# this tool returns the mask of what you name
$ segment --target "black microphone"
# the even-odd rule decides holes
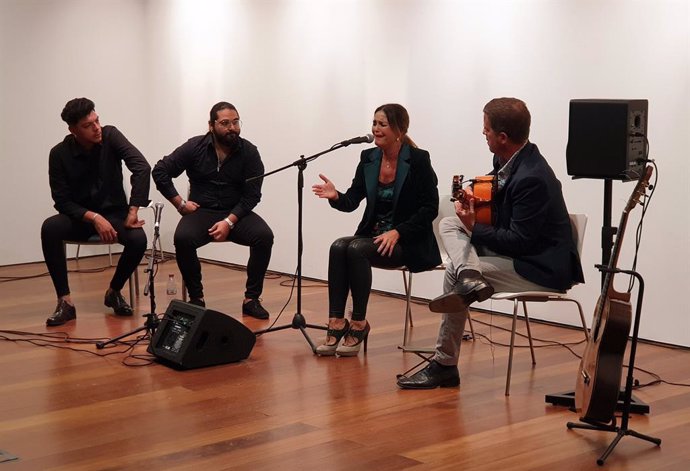
[[[162,212],[164,205],[160,202],[156,202],[154,206],[154,225],[155,229],[160,227],[160,223]]]
[[[366,135],[353,138],[340,142],[340,145],[344,147],[353,144],[366,143],[370,143],[374,141],[374,137],[371,133]]]

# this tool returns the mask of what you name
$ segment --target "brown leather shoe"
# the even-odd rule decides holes
[[[54,312],[46,321],[46,326],[59,326],[76,319],[76,308],[68,303],[64,299],[59,299]]]
[[[429,309],[433,312],[441,313],[458,312],[466,308],[474,302],[481,302],[487,299],[494,293],[494,289],[478,271],[474,270],[464,270],[459,273],[459,278],[453,290],[436,298],[429,303]]]

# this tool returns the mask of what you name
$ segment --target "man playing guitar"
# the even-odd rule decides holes
[[[449,257],[444,282],[444,294],[431,301],[428,307],[434,312],[443,313],[435,354],[428,366],[411,376],[398,378],[398,386],[404,389],[427,389],[459,386],[460,380],[457,364],[469,304],[489,298],[496,291],[563,291],[584,280],[560,183],[535,144],[528,141],[531,116],[524,102],[515,98],[498,98],[490,101],[484,108],[484,134],[490,151],[494,154],[492,175],[497,179],[492,205],[493,222],[478,222],[473,193],[467,190],[465,197],[467,203],[455,201],[456,216],[442,219],[439,226],[442,241]]]

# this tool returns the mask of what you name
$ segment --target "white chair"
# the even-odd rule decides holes
[[[79,257],[80,245],[108,245],[109,257],[109,267],[113,267],[112,252],[112,246],[113,244],[101,241],[98,234],[94,234],[86,241],[68,241],[70,240],[63,241],[65,251],[65,255],[67,253],[66,249],[68,244],[73,245],[77,245],[77,249],[75,259],[78,263]],[[138,267],[129,278],[129,290],[130,306],[134,307],[135,295],[139,295]]]
[[[530,350],[532,359],[532,365],[536,364],[527,308],[526,302],[538,302],[543,303],[553,301],[561,301],[572,302],[577,306],[583,328],[585,339],[589,339],[588,331],[581,305],[578,301],[567,296],[567,292],[525,291],[527,292],[497,292],[491,298],[491,300],[502,300],[513,301],[513,315],[507,374],[506,380],[505,395],[509,396],[512,369],[513,355],[517,321],[518,310],[518,306],[522,304]],[[584,237],[587,221],[587,216],[583,214],[569,214],[573,234],[573,238],[576,242],[578,254],[581,256]]]

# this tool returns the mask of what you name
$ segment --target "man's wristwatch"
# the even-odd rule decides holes
[[[187,202],[186,200],[182,199],[181,203],[179,204],[177,208],[178,212],[179,212],[186,206]]]
[[[230,229],[233,229],[235,224],[228,218],[230,217],[227,217],[223,219],[228,225]]]

